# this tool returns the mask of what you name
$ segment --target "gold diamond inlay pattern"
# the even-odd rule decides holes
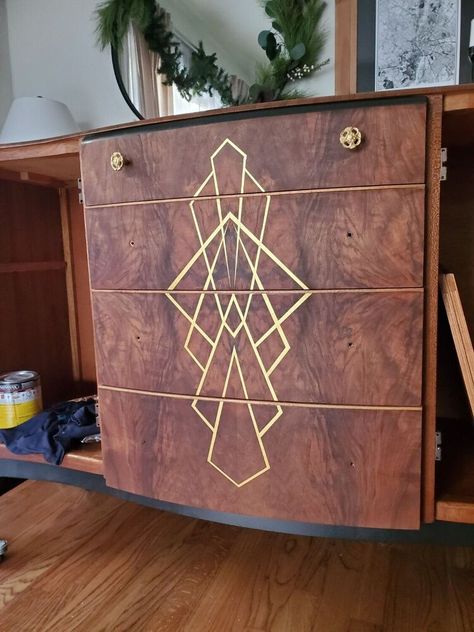
[[[207,462],[237,487],[242,487],[263,474],[271,468],[263,440],[265,435],[282,416],[283,412],[270,377],[292,348],[281,325],[311,296],[308,287],[276,256],[264,241],[265,232],[270,213],[271,195],[265,195],[262,217],[258,229],[249,227],[245,211],[246,198],[243,194],[249,190],[266,192],[247,168],[247,154],[227,137],[210,158],[211,170],[189,204],[191,216],[200,246],[168,288],[167,297],[190,325],[183,346],[202,374],[191,406],[211,433]],[[237,374],[243,401],[252,399],[239,350],[243,343],[250,345],[253,368],[267,392],[266,400],[273,401],[274,405],[263,405],[274,409],[262,427],[257,423],[256,404],[246,401],[248,418],[255,447],[259,452],[260,466],[237,476],[225,462],[225,455],[215,455],[226,410],[225,401],[220,401],[212,415],[200,408],[200,396],[223,344],[231,345],[226,374],[223,378],[221,397],[225,399],[228,394],[230,376]],[[279,275],[287,276],[295,289],[301,290],[301,294],[293,294],[294,300],[283,312],[277,315],[271,296],[267,293],[259,275],[259,266],[263,257],[278,269]],[[231,211],[227,199],[220,197],[218,161],[223,152],[231,158],[240,182],[240,197],[234,199]],[[197,263],[205,262],[206,273],[197,303],[192,311],[180,294],[173,294]],[[240,265],[244,265],[250,273],[247,290],[258,294],[227,293],[225,297],[219,295],[216,277],[217,263],[224,259],[229,288],[235,287]],[[196,205],[198,197],[210,188],[215,196],[215,225],[206,233]],[[256,332],[248,315],[258,296],[262,299],[268,325],[264,332]],[[207,321],[199,318],[205,310],[209,310],[209,295],[213,303],[213,312],[218,315],[219,326],[211,332],[198,323]],[[261,345],[270,337],[277,340],[275,356],[265,360],[261,352]],[[191,348],[191,340],[197,337],[206,342],[206,359],[198,358]],[[233,231],[234,252],[230,252],[228,246],[229,231]]]

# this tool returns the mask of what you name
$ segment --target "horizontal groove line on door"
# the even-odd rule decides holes
[[[233,193],[203,196],[190,196],[144,200],[110,202],[101,204],[85,205],[86,209],[106,208],[115,207],[161,204],[175,202],[183,202],[198,201],[221,199],[246,198],[272,196],[299,195],[320,193],[355,192],[359,191],[386,190],[398,190],[402,189],[425,190],[425,183],[412,183],[408,184],[399,184],[337,187],[278,191],[248,192],[244,193]]]
[[[311,294],[337,294],[342,293],[346,294],[351,293],[357,294],[368,293],[401,293],[412,292],[423,293],[424,287],[397,287],[395,288],[364,288],[322,289],[313,289],[309,288],[300,290],[286,289],[243,290],[239,289],[233,290],[202,290],[198,289],[188,290],[148,289],[98,289],[92,288],[91,292],[95,294],[173,294],[189,295],[202,294],[215,295],[213,294],[228,295],[247,295],[252,294],[259,295],[263,294],[267,295],[298,295],[310,293]]]
[[[212,396],[180,394],[173,393],[152,391],[122,387],[117,387],[98,383],[98,388],[111,391],[165,398],[185,400],[200,400],[204,401],[236,403],[237,404],[280,405],[286,407],[299,407],[319,409],[363,410],[370,411],[403,411],[422,412],[422,406],[409,406],[346,404],[316,403],[308,402],[293,402],[251,399],[225,398]]]

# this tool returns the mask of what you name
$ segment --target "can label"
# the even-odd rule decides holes
[[[2,392],[0,389],[0,428],[6,429],[15,427],[26,421],[38,413],[42,408],[41,386],[37,385],[30,385],[22,390],[16,390],[12,392]]]

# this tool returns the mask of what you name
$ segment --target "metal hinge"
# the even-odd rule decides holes
[[[447,179],[447,148],[441,148],[441,167],[440,180],[442,181],[446,181]]]
[[[435,461],[441,461],[442,459],[442,436],[441,432],[437,431],[436,433],[435,431]]]
[[[2,561],[7,552],[8,548],[8,544],[7,540],[0,539],[0,562]]]
[[[81,204],[83,204],[83,197],[82,186],[82,182],[81,178],[78,178],[77,180],[78,196],[80,205]]]

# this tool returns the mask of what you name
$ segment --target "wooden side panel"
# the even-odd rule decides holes
[[[87,256],[84,215],[84,207],[79,201],[77,189],[68,189],[67,197],[68,201],[71,246],[71,254],[73,267],[72,271],[74,282],[74,300],[76,316],[81,385],[84,394],[95,392],[96,384],[96,374],[92,314],[90,291],[90,285]]]
[[[67,452],[60,466],[50,466],[51,468],[58,467],[84,472],[103,475],[103,461],[101,447],[101,443],[92,443],[85,445],[80,444],[77,448]],[[18,455],[12,452],[4,445],[0,443],[0,459],[12,460],[30,463],[45,463],[43,455],[38,453],[36,454]]]
[[[441,132],[442,98],[438,96],[430,97],[427,131],[427,210],[425,236],[425,312],[423,340],[424,353],[423,358],[423,462],[422,471],[423,481],[422,494],[423,522],[431,522],[435,518],[435,441],[436,417],[437,357],[438,292],[439,258],[440,182],[441,154]]]
[[[87,210],[91,280],[93,288],[168,289],[181,276],[175,287],[181,290],[201,290],[208,284],[211,289],[301,289],[294,276],[309,288],[414,287],[423,286],[424,189],[388,189],[313,194],[279,195],[211,200],[180,201],[150,205],[97,208]],[[209,268],[212,268],[212,281],[209,285]],[[253,276],[256,270],[259,281]]]
[[[192,409],[190,400],[121,393],[100,389],[100,398],[104,439],[104,459],[106,480],[110,486],[162,500],[235,513],[330,524],[393,528],[415,528],[419,526],[420,441],[421,415],[415,412],[317,410],[297,407],[283,407],[283,414],[258,441],[246,404],[224,404],[221,425],[213,432]],[[226,424],[226,414],[232,417],[232,424]]]
[[[414,104],[343,107],[299,113],[256,116],[245,121],[239,120],[202,121],[201,125],[187,125],[178,129],[164,127],[155,131],[114,136],[82,143],[81,153],[86,205],[144,200],[229,194],[260,191],[287,191],[325,187],[358,186],[425,182],[425,128],[426,106],[423,102]],[[349,126],[360,128],[364,140],[357,150],[348,150],[341,145],[339,138],[342,131]],[[110,164],[111,154],[118,151],[122,153],[127,164],[119,171],[113,171]]]
[[[336,19],[335,42],[335,93],[338,95],[345,95],[357,92],[357,4],[357,0],[335,0],[335,13]]]
[[[423,293],[419,291],[398,292],[250,294],[158,294],[94,292],[94,304],[99,384],[162,392],[269,400],[347,404],[419,406],[421,402],[422,313]]]

